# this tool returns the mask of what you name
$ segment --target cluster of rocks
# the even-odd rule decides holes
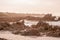
[[[1,23],[0,24],[0,31],[3,31],[1,30],[5,31],[9,31],[13,33],[15,33],[20,32],[20,31],[25,29],[26,27],[23,22],[18,22],[11,24],[8,22],[3,22]]]
[[[36,25],[31,26],[33,27],[27,28],[19,33],[21,33],[21,35],[30,36],[43,36],[43,35],[55,37],[60,37],[60,27],[56,26],[53,26],[43,22],[40,22]]]
[[[2,30],[6,31],[10,31],[14,34],[18,34],[26,36],[43,36],[43,35],[56,37],[60,37],[60,27],[58,26],[54,26],[50,25],[47,23],[40,21],[39,22],[37,25],[33,25],[30,27],[24,25],[24,22],[17,22],[11,25],[11,24],[8,23],[10,22],[0,23],[0,32]]]

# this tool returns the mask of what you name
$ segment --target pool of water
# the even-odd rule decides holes
[[[51,25],[60,26],[60,21],[47,21],[45,22],[50,24],[48,25]]]
[[[59,26],[60,26],[60,21],[44,21],[50,25]],[[29,21],[28,23],[28,20],[25,24],[26,26],[37,25],[38,22]]]

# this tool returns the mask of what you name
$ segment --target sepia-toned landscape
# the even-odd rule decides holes
[[[1,40],[8,40],[6,39],[11,40],[48,40],[46,39],[51,40],[49,39],[54,40],[59,40],[60,38],[60,16],[52,16],[52,14],[21,14],[23,13],[19,14],[15,13],[10,13],[10,14],[7,12],[0,12],[0,36]],[[7,38],[5,39],[2,38]]]
[[[0,40],[60,40],[60,0],[0,0]]]

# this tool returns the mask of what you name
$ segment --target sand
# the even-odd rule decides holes
[[[52,37],[45,37],[47,36],[41,37],[31,37],[27,36],[15,35],[8,31],[1,31],[0,34],[0,38],[4,38],[10,40],[60,40],[60,38]]]

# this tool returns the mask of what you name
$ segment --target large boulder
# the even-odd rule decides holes
[[[9,22],[3,22],[5,23],[0,23],[0,30],[8,30],[9,29],[11,25],[10,26]]]

